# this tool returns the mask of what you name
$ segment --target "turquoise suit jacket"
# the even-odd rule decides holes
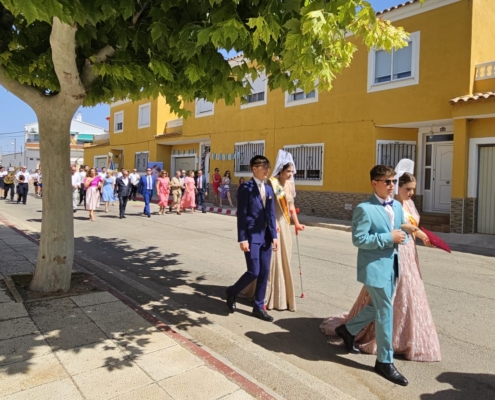
[[[395,229],[400,229],[401,225],[405,220],[402,206],[399,202],[394,200],[393,206],[394,214],[394,227],[391,227],[390,220],[383,206],[373,194],[368,200],[358,205],[354,211],[352,223],[352,238],[354,246],[358,247],[357,270],[357,277],[358,281],[366,285],[378,288],[384,288],[387,283],[390,282],[390,277],[393,272],[394,266],[394,249],[397,249],[398,255],[398,245],[394,243],[391,232]],[[406,240],[404,244],[409,240],[406,234]]]

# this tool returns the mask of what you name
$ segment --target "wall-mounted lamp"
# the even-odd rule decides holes
[[[430,131],[428,134],[428,138],[430,139],[433,139],[434,136],[433,125],[432,123]]]
[[[446,130],[446,128],[445,127],[441,127],[440,130],[440,132],[445,132]]]

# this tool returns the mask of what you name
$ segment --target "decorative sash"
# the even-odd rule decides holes
[[[289,226],[290,224],[290,216],[288,204],[285,192],[278,179],[274,177],[269,178],[269,179],[274,192],[275,197],[280,208]]]

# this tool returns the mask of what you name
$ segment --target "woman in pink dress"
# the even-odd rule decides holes
[[[159,214],[165,215],[165,211],[168,206],[169,197],[170,191],[170,180],[166,171],[162,170],[159,174],[159,176],[156,181],[156,191],[159,197],[159,203],[158,201],[159,209]]]
[[[89,218],[91,221],[95,221],[94,210],[100,206],[100,194],[98,189],[101,187],[102,178],[96,174],[95,168],[91,168],[88,173],[85,179],[84,186],[86,190],[86,208],[89,212]]]
[[[191,212],[194,213],[196,205],[195,200],[195,188],[194,171],[190,171],[187,177],[185,177],[184,182],[185,190],[183,196],[181,200],[181,209],[191,208]]]
[[[441,360],[441,355],[438,337],[428,302],[419,267],[415,238],[421,239],[426,246],[431,246],[428,237],[420,230],[415,230],[419,223],[419,214],[411,198],[416,187],[416,178],[411,174],[406,172],[399,178],[399,192],[395,199],[402,203],[405,215],[410,225],[402,228],[413,233],[411,239],[404,245],[399,246],[400,277],[397,283],[395,295],[393,302],[394,308],[393,350],[395,354],[400,354],[412,361],[434,362]],[[363,308],[372,301],[364,286],[363,287],[355,303],[349,312],[336,317],[331,317],[323,321],[319,328],[326,334],[332,336],[328,341],[333,344],[342,344],[342,340],[335,335],[335,329],[353,318]],[[376,354],[375,326],[373,322],[362,330],[355,338],[355,342],[361,351],[372,354]]]

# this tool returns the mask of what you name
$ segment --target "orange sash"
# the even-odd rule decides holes
[[[277,178],[271,177],[269,180],[274,192],[275,197],[280,208],[289,226],[290,226],[290,216],[288,204],[284,190]]]

